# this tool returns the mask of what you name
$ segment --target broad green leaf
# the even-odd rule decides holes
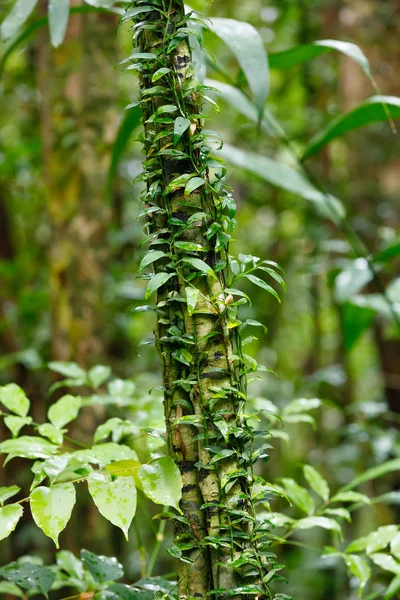
[[[395,595],[399,592],[400,588],[400,575],[393,579],[387,588],[385,592],[385,594],[383,600],[390,600],[395,597]]]
[[[227,162],[254,174],[271,184],[303,198],[311,202],[319,213],[337,223],[344,216],[345,212],[341,203],[335,197],[323,193],[316,188],[299,172],[291,168],[285,164],[253,152],[246,151],[230,145],[226,143],[223,148],[219,153]]]
[[[269,60],[270,68],[286,69],[304,62],[334,50],[341,52],[355,61],[363,70],[367,76],[371,79],[371,74],[369,64],[367,59],[360,48],[354,44],[342,41],[327,39],[329,40],[319,40],[310,44],[293,47],[285,51],[269,54]]]
[[[32,562],[24,562],[13,562],[0,569],[0,576],[10,581],[27,590],[35,590],[46,596],[55,581],[56,576],[51,568],[35,564]]]
[[[323,511],[325,516],[325,514],[338,517],[343,518],[349,522],[351,522],[351,516],[350,512],[346,509],[342,507],[338,508],[327,508]]]
[[[330,124],[314,137],[306,149],[303,155],[303,160],[313,155],[334,139],[343,135],[348,132],[378,121],[388,121],[388,113],[392,119],[396,119],[400,118],[400,98],[393,96],[374,96],[353,110],[334,119]]]
[[[187,303],[187,308],[189,316],[192,316],[195,310],[195,309],[200,291],[196,288],[192,287],[187,287],[185,288]]]
[[[20,431],[23,427],[32,423],[32,418],[30,417],[5,416],[4,420],[5,424],[11,432],[13,437],[17,437]]]
[[[273,288],[263,280],[260,278],[254,275],[250,274],[244,274],[243,276],[245,277],[250,281],[259,287],[263,289],[275,297],[278,301],[278,302],[282,302],[281,301],[278,294],[275,290],[274,288]]]
[[[14,496],[19,492],[21,488],[15,485],[11,486],[4,486],[0,487],[0,504],[3,505],[3,503]]]
[[[175,273],[170,273],[160,272],[155,275],[149,280],[147,288],[145,294],[145,301],[156,291],[162,286],[170,279],[175,276]]]
[[[182,259],[182,262],[189,265],[193,267],[198,271],[205,273],[215,279],[217,279],[217,278],[212,268],[204,261],[200,259],[191,257],[187,257]]]
[[[50,423],[44,423],[39,425],[38,429],[38,433],[43,437],[47,438],[53,443],[57,445],[61,445],[63,441],[63,432],[67,430],[60,430]]]
[[[138,270],[141,271],[146,267],[151,264],[163,257],[167,256],[165,252],[161,251],[151,250],[146,253],[141,262]]]
[[[361,503],[370,504],[370,500],[368,496],[365,495],[358,492],[350,491],[340,492],[340,491],[332,497],[330,501],[331,503],[338,502],[347,502],[356,503],[354,502]]]
[[[368,536],[363,536],[365,537],[358,538],[352,541],[346,549],[345,551],[346,553],[361,552],[365,550],[367,546],[368,542]]]
[[[375,315],[375,311],[370,308],[355,305],[349,302],[345,302],[342,306],[342,320],[341,318],[344,341],[344,347],[347,352],[351,351],[365,330],[370,326],[374,319]]]
[[[0,594],[10,595],[15,596],[22,598],[24,598],[24,592],[15,584],[9,581],[1,581],[0,584]]]
[[[311,488],[326,502],[329,500],[330,490],[327,482],[320,474],[315,468],[310,465],[305,465],[303,468],[304,475]]]
[[[53,540],[57,548],[59,547],[58,542],[59,535],[65,528],[71,516],[76,500],[76,494],[74,484],[68,483],[57,484],[50,488],[44,486],[35,488],[30,495],[30,505],[33,519],[38,526],[42,529],[45,534]]]
[[[9,536],[16,526],[23,514],[23,507],[19,504],[11,504],[0,508],[0,540],[4,539]]]
[[[113,461],[128,460],[138,460],[136,452],[132,449],[125,445],[110,442],[93,446],[91,449],[77,451],[72,455],[78,460],[98,465],[102,467]]]
[[[139,477],[141,481],[144,493],[155,503],[173,507],[180,512],[179,503],[182,496],[182,480],[180,472],[173,460],[169,457],[162,457],[149,464],[142,465],[139,470]]]
[[[187,241],[176,241],[174,245],[176,245],[174,246],[180,250],[181,250],[189,252],[193,252],[198,251],[204,252],[207,250],[200,243]]]
[[[388,473],[396,471],[400,471],[400,458],[396,458],[385,462],[377,466],[367,470],[363,473],[356,477],[350,482],[339,490],[339,492],[346,491],[358,486],[365,482],[373,480],[382,476]]]
[[[188,366],[193,362],[193,357],[191,353],[188,350],[184,349],[179,349],[177,350],[172,352],[172,355],[174,359]]]
[[[11,10],[7,15],[1,25],[0,32],[1,39],[6,40],[14,36],[29,17],[36,5],[38,0],[17,0]]]
[[[57,553],[57,565],[72,577],[79,580],[83,580],[84,576],[83,564],[73,553],[67,550],[62,550]]]
[[[107,476],[97,473],[93,473],[89,476],[88,483],[89,491],[100,513],[114,525],[122,529],[127,540],[128,540],[128,531],[136,511],[137,497],[135,483],[133,477],[119,476],[113,481]]]
[[[193,177],[193,178],[189,180],[185,187],[184,195],[189,195],[194,191],[205,184],[206,182],[203,178],[199,177]]]
[[[132,459],[130,460],[122,460],[118,461],[105,465],[105,469],[112,475],[128,477],[133,477],[137,489],[142,490],[142,486],[138,474],[139,469],[141,465],[140,461]]]
[[[0,386],[0,402],[8,409],[15,414],[21,417],[26,417],[29,411],[30,406],[30,402],[26,396],[24,391],[17,385],[13,383],[11,383],[4,386]]]
[[[254,99],[254,102],[258,110],[259,121],[261,120],[269,90],[269,75],[268,62],[263,41],[260,35],[254,27],[248,23],[226,18],[213,18],[211,22],[210,28],[217,36],[221,38],[232,51],[245,75]]]
[[[284,412],[283,410],[284,415],[289,415],[299,413],[307,412],[314,409],[321,407],[321,400],[314,398],[306,399],[308,398],[300,398],[302,399],[297,399],[293,401],[285,407]]]
[[[49,420],[55,427],[60,429],[68,423],[76,418],[81,407],[82,403],[82,398],[69,395],[65,395],[49,408],[48,415]]]
[[[174,125],[174,139],[173,141],[174,145],[177,145],[184,132],[189,128],[191,123],[190,119],[185,118],[181,117],[177,117],[175,120]]]
[[[95,600],[151,600],[151,598],[158,598],[158,595],[148,591],[139,589],[136,586],[134,587],[119,583],[111,585],[105,590],[99,594],[99,593],[95,595]],[[153,590],[153,586],[151,589]]]
[[[316,527],[338,532],[337,533],[341,534],[341,528],[339,524],[333,519],[328,518],[326,517],[317,516],[313,517],[309,517],[301,519],[297,521],[293,524],[293,528],[296,529],[304,530]]]
[[[288,497],[298,508],[310,516],[314,511],[315,507],[314,502],[312,498],[306,489],[299,485],[295,480],[287,478],[283,478],[282,482]]]
[[[124,573],[122,565],[117,560],[115,557],[108,557],[100,555],[97,555],[87,550],[83,549],[81,551],[81,559],[86,568],[88,569],[96,583],[102,584],[107,581],[114,581],[123,577]]]
[[[173,192],[180,188],[185,187],[187,183],[195,174],[196,173],[191,173],[193,174],[184,174],[177,177],[170,182],[165,189],[165,194],[168,194]]]
[[[100,365],[96,365],[89,370],[88,375],[89,380],[93,387],[97,388],[103,384],[111,375],[111,368],[108,366]]]
[[[49,0],[48,6],[49,22],[50,38],[52,46],[56,48],[63,42],[67,29],[69,18],[69,0]]]
[[[49,369],[66,377],[74,379],[86,379],[86,373],[78,364],[74,362],[53,361],[48,364]]]
[[[344,557],[345,562],[351,573],[359,580],[360,584],[360,590],[362,590],[365,586],[371,576],[371,569],[367,561],[358,555],[351,554]]]
[[[114,182],[117,175],[120,160],[127,146],[133,132],[140,124],[142,113],[140,105],[136,105],[129,109],[128,109],[121,122],[112,148],[110,164],[107,176],[107,194],[108,198],[111,198]]]
[[[9,455],[5,462],[7,462],[15,457],[34,459],[45,459],[49,458],[54,454],[58,452],[58,447],[39,437],[29,436],[22,436],[17,439],[7,440],[1,443],[0,444],[0,454],[5,453]]]
[[[372,554],[387,547],[392,541],[397,536],[399,528],[397,525],[381,526],[378,529],[367,536],[368,540],[367,544],[366,549],[367,554]]]
[[[400,560],[400,533],[397,533],[396,535],[391,541],[390,547],[392,555],[396,558]]]
[[[385,570],[390,572],[396,575],[396,576],[400,576],[400,562],[396,561],[395,558],[388,554],[384,553],[375,553],[370,556],[371,560],[378,566]]]
[[[335,280],[335,297],[338,302],[342,303],[350,299],[353,295],[357,293],[368,283],[374,278],[374,273],[372,272],[368,262],[365,258],[360,257],[350,263],[348,267],[344,268],[338,275]]]

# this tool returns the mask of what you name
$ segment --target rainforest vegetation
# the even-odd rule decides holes
[[[193,0],[187,5],[181,0],[1,0],[0,17],[0,599],[67,600],[357,600],[400,599],[400,248],[399,225],[400,11],[396,0]]]

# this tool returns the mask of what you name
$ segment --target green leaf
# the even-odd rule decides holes
[[[316,188],[300,173],[294,170],[287,165],[264,156],[234,147],[226,143],[220,153],[220,154],[227,162],[252,173],[271,184],[303,198],[311,202],[319,213],[337,223],[345,213],[343,206],[337,199],[330,195],[325,194]]]
[[[314,517],[309,517],[301,519],[297,521],[293,524],[293,528],[303,530],[309,529],[315,527],[320,527],[328,530],[335,531],[341,535],[341,528],[339,524],[333,519],[328,518],[319,516]]]
[[[193,357],[191,353],[188,350],[184,349],[178,349],[180,350],[173,351],[172,355],[174,359],[188,366],[193,362]]]
[[[12,433],[13,437],[17,437],[21,429],[26,425],[30,425],[32,422],[32,418],[30,417],[7,416],[3,419],[5,424]]]
[[[53,425],[49,423],[44,423],[39,425],[38,429],[38,433],[43,437],[47,438],[52,442],[57,445],[61,445],[63,441],[63,430],[58,429]]]
[[[0,504],[3,505],[3,503],[14,496],[19,492],[21,488],[15,485],[11,486],[4,486],[0,487]]]
[[[364,590],[363,589],[371,576],[371,569],[367,561],[359,556],[357,555],[352,554],[344,556],[345,562],[351,573],[359,580],[360,584],[360,590]]]
[[[174,244],[176,248],[189,252],[206,251],[206,249],[200,244],[196,242],[182,241],[178,241]]]
[[[138,471],[141,465],[140,460],[129,459],[131,460],[122,460],[118,461],[105,465],[105,469],[111,474],[117,476],[132,477],[134,480],[137,489],[142,490],[142,486],[140,480],[138,476]]]
[[[184,174],[177,177],[170,182],[165,189],[165,194],[168,194],[173,192],[180,188],[184,187],[187,183],[194,175],[195,174]]]
[[[370,504],[370,499],[366,495],[356,492],[352,491],[348,491],[340,492],[340,491],[332,497],[330,501],[331,503],[338,502],[350,502],[355,503],[353,502],[361,503]]]
[[[0,540],[4,539],[9,536],[16,526],[23,514],[23,507],[19,504],[11,504],[0,508]]]
[[[24,598],[24,594],[22,590],[15,584],[11,582],[5,581],[1,581],[0,584],[0,593],[7,595],[18,596],[16,597]]]
[[[162,77],[167,74],[171,72],[171,69],[170,69],[166,67],[162,67],[156,71],[153,75],[152,77],[152,81],[153,83],[157,81]]]
[[[141,271],[146,267],[151,264],[163,257],[167,256],[165,252],[161,251],[151,250],[146,253],[141,262],[138,270]]]
[[[349,302],[345,302],[342,306],[342,320],[341,318],[344,341],[344,345],[346,352],[348,352],[353,349],[356,343],[365,330],[370,326],[374,319],[375,315],[375,311],[370,308],[355,305]]]
[[[192,287],[187,287],[185,288],[187,303],[187,307],[189,316],[192,316],[194,312],[197,302],[200,291],[196,288]]]
[[[351,522],[351,516],[350,512],[346,509],[341,507],[339,508],[327,508],[324,510],[324,514],[328,514],[329,515],[338,517],[343,518],[349,522]]]
[[[391,552],[395,558],[400,559],[400,533],[397,533],[395,537],[391,540],[391,544],[390,546]]]
[[[60,429],[68,423],[76,418],[81,407],[82,403],[82,398],[69,395],[65,395],[49,408],[48,415],[49,420],[56,428]]]
[[[190,119],[185,118],[181,117],[177,117],[175,120],[174,125],[174,137],[173,142],[176,146],[185,131],[189,128],[191,123]]]
[[[46,596],[55,581],[56,576],[51,568],[35,564],[27,561],[28,562],[13,562],[0,569],[0,576],[14,583],[27,590],[35,590]]]
[[[17,385],[13,383],[11,383],[4,386],[0,386],[0,402],[8,409],[12,412],[21,417],[26,417],[29,411],[30,406],[30,402],[26,396],[24,391]]]
[[[309,465],[304,465],[303,469],[304,475],[311,488],[326,502],[329,500],[330,490],[327,482],[320,474],[315,468]]]
[[[217,279],[216,275],[213,270],[207,263],[202,260],[197,258],[187,257],[188,258],[184,258],[180,261],[182,262],[189,265],[193,267],[198,271],[205,273],[209,276],[214,277],[212,278]]]
[[[50,37],[52,46],[56,48],[63,42],[67,29],[69,18],[69,0],[49,0],[48,8]]]
[[[84,565],[88,569],[96,583],[102,584],[107,581],[114,581],[122,578],[124,575],[123,566],[113,557],[100,556],[82,548],[81,553],[81,558]]]
[[[111,375],[111,369],[109,366],[97,365],[90,369],[88,373],[88,377],[90,382],[93,387],[97,388],[103,384]]]
[[[348,267],[344,268],[338,275],[335,280],[335,297],[338,302],[344,302],[360,291],[368,283],[375,277],[369,265],[368,261],[364,258],[360,257],[350,263]]]
[[[293,47],[285,51],[269,54],[269,60],[270,68],[286,69],[304,62],[334,50],[338,51],[354,60],[363,70],[367,76],[371,79],[371,74],[368,60],[359,47],[351,43],[335,40],[320,40],[310,44]]]
[[[86,373],[78,364],[74,362],[53,361],[48,364],[49,369],[62,375],[69,378],[86,380]]]
[[[275,290],[268,284],[265,281],[258,277],[254,275],[250,274],[244,274],[243,276],[247,278],[250,281],[259,287],[265,290],[275,297],[278,301],[279,302],[281,302],[279,296]]]
[[[306,149],[303,155],[303,160],[313,155],[334,139],[343,135],[348,132],[359,128],[374,122],[388,120],[388,114],[393,119],[400,119],[400,98],[393,96],[374,96],[350,112],[339,116],[335,119],[325,128],[315,136]]]
[[[11,10],[5,18],[0,27],[0,35],[1,39],[6,40],[14,36],[29,17],[36,5],[38,0],[17,0]]]
[[[391,600],[397,594],[400,589],[400,575],[393,579],[387,588],[384,596],[383,600]]]
[[[306,489],[299,485],[295,480],[287,478],[283,478],[282,481],[283,484],[288,497],[298,508],[304,512],[309,515],[313,513],[315,508],[314,502],[312,498]]]
[[[206,182],[203,178],[199,177],[193,177],[193,178],[189,180],[189,181],[185,187],[184,195],[186,196],[191,194],[194,191],[205,184]]]
[[[56,484],[50,488],[44,486],[35,488],[30,495],[30,503],[32,516],[36,524],[42,529],[45,534],[53,540],[57,548],[59,547],[58,542],[58,537],[60,533],[66,526],[71,516],[76,500],[75,486],[71,483]]]
[[[137,496],[135,484],[133,477],[118,476],[113,482],[108,476],[97,473],[93,473],[89,476],[88,483],[89,491],[100,513],[114,525],[120,528],[124,533],[126,540],[128,540],[128,531],[136,511],[137,500]]]
[[[49,458],[54,454],[58,452],[58,448],[49,442],[38,437],[30,436],[21,436],[19,439],[7,440],[1,443],[0,444],[0,453],[5,453],[9,455],[6,462],[17,456],[22,458],[37,459],[45,459]]]
[[[69,575],[74,578],[79,580],[83,580],[84,576],[83,563],[71,552],[66,550],[62,550],[57,553],[57,565]]]
[[[139,125],[142,115],[140,104],[128,109],[121,122],[114,142],[112,148],[110,164],[107,176],[107,196],[110,200],[112,194],[114,182],[117,175],[119,162],[127,146],[133,132]]]
[[[182,496],[182,480],[180,472],[173,460],[169,457],[162,457],[149,464],[142,465],[139,470],[139,477],[142,484],[143,490],[147,497],[157,504],[161,504],[165,506],[171,506],[180,512],[179,503]]]
[[[394,540],[398,533],[399,529],[397,525],[381,526],[378,529],[367,536],[367,543],[366,550],[367,554],[372,554],[380,550],[385,548]]]
[[[370,556],[371,560],[378,566],[385,570],[395,574],[396,576],[400,576],[400,563],[395,560],[395,558],[388,554],[382,553],[377,553]]]
[[[300,398],[302,399],[297,399],[293,401],[285,407],[284,412],[283,410],[284,415],[288,415],[306,412],[321,407],[321,400],[314,398],[309,399],[305,398]]]
[[[175,273],[170,273],[160,272],[155,275],[149,281],[145,294],[145,301],[157,290],[162,286],[170,279],[175,276]]]
[[[102,467],[113,461],[128,460],[138,460],[136,452],[132,449],[125,445],[110,442],[93,446],[91,449],[77,451],[72,455],[78,460],[98,465]]]
[[[385,462],[377,466],[367,470],[355,478],[350,482],[339,490],[339,492],[350,490],[355,487],[364,483],[375,479],[389,473],[396,471],[400,471],[400,458],[396,458]]]
[[[211,22],[210,28],[217,36],[221,38],[234,54],[247,79],[251,91],[258,111],[259,120],[261,120],[269,91],[269,75],[268,62],[263,41],[257,30],[250,24],[232,19],[224,18],[213,18]]]

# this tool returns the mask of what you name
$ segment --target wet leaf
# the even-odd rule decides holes
[[[30,402],[26,396],[24,391],[17,385],[13,383],[11,383],[4,386],[0,386],[0,402],[8,409],[12,412],[20,417],[26,417],[29,411],[30,406]]]
[[[48,567],[35,564],[31,562],[13,562],[0,569],[0,576],[10,581],[27,590],[36,590],[46,596],[54,582],[56,577],[54,572]]]
[[[60,429],[68,423],[76,418],[81,407],[82,403],[82,398],[70,395],[65,395],[50,407],[48,411],[48,416],[49,420],[54,427]]]
[[[0,508],[0,540],[4,539],[9,536],[16,526],[23,514],[23,507],[19,504],[11,504]]]
[[[136,511],[137,497],[135,483],[133,477],[119,476],[113,481],[107,476],[97,473],[92,473],[89,477],[88,481],[89,491],[100,513],[114,525],[120,528],[124,533],[126,539],[128,540],[128,531]]]
[[[71,516],[76,500],[75,486],[71,483],[56,484],[50,488],[44,486],[35,488],[30,495],[30,503],[32,515],[35,522],[43,531],[49,537],[53,540],[57,548],[59,547],[58,542],[59,535],[65,528]]]
[[[187,131],[190,126],[191,122],[189,119],[181,117],[177,117],[175,120],[174,125],[174,145],[177,145],[184,132]]]
[[[84,565],[88,569],[96,583],[100,583],[101,584],[107,581],[114,581],[120,579],[125,575],[122,566],[115,557],[108,557],[100,555],[97,555],[85,549],[81,549],[81,558]]]
[[[351,554],[344,557],[345,562],[351,573],[359,580],[360,584],[360,588],[362,591],[371,576],[371,569],[367,561],[363,558],[357,555]]]
[[[139,477],[141,481],[144,493],[155,503],[173,507],[180,512],[179,503],[182,496],[182,480],[180,472],[171,457],[163,457],[148,464],[142,465],[139,470]]]

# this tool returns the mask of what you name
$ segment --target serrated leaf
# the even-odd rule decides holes
[[[115,557],[108,557],[100,555],[97,555],[85,549],[81,549],[81,560],[92,576],[95,582],[102,584],[107,581],[114,581],[123,577],[124,573],[122,565],[117,560]]]
[[[133,477],[119,476],[113,481],[108,477],[99,473],[92,473],[89,477],[88,481],[89,491],[95,504],[102,515],[114,525],[120,528],[124,533],[126,539],[128,540],[128,531],[136,511],[137,499],[137,493]]]
[[[315,527],[320,527],[328,530],[335,531],[341,535],[341,528],[339,524],[335,520],[326,517],[318,516],[314,516],[298,520],[293,524],[293,528],[303,530],[309,529]]]
[[[315,468],[310,465],[304,465],[303,469],[304,475],[311,488],[326,502],[327,502],[329,498],[330,492],[329,486],[327,482],[320,474]]]
[[[156,291],[161,287],[168,281],[175,276],[175,273],[168,273],[160,272],[155,275],[150,279],[146,289],[145,296],[145,301]]]
[[[200,291],[196,288],[192,287],[187,287],[185,288],[187,304],[187,308],[189,316],[192,316],[194,312],[197,302]]]
[[[182,496],[182,478],[179,470],[171,457],[162,457],[149,464],[142,465],[139,470],[139,477],[142,484],[143,490],[147,497],[157,504],[161,504],[165,506],[171,506],[180,512],[179,503]]]
[[[312,498],[306,489],[299,485],[295,480],[287,478],[283,478],[282,482],[288,497],[299,509],[308,514],[312,514],[315,508],[314,502]]]
[[[261,120],[269,90],[269,77],[268,62],[263,41],[259,33],[253,26],[248,23],[226,18],[213,18],[211,22],[210,28],[217,36],[221,38],[234,54],[247,79],[251,91],[258,111],[259,120]]]
[[[175,120],[174,125],[174,145],[178,145],[177,144],[184,133],[190,126],[191,122],[189,119],[181,117],[177,117]]]
[[[108,366],[100,365],[96,365],[89,370],[88,375],[89,380],[92,386],[96,388],[102,385],[111,375],[111,368]]]
[[[214,278],[214,279],[218,279],[217,278],[213,270],[206,262],[202,260],[197,258],[188,257],[182,259],[182,262],[189,265],[193,267],[198,271],[202,272]]]
[[[11,432],[13,437],[17,437],[20,431],[23,427],[32,423],[32,418],[30,417],[5,416],[4,419],[5,424]]]
[[[138,270],[139,272],[143,270],[144,268],[165,256],[167,256],[165,252],[161,251],[151,250],[150,251],[146,253],[141,262]]]
[[[33,518],[36,524],[42,529],[45,534],[53,540],[57,548],[59,547],[58,542],[58,536],[65,528],[71,516],[76,500],[75,486],[71,483],[56,484],[50,488],[44,486],[35,488],[30,495],[30,504]]]
[[[275,297],[278,301],[279,302],[281,302],[279,296],[275,290],[268,284],[265,281],[258,277],[254,275],[250,274],[244,274],[244,278],[245,277],[250,281],[259,287],[263,289]]]
[[[384,553],[375,553],[370,556],[371,560],[378,566],[385,570],[390,572],[396,575],[396,576],[400,576],[400,563],[396,561],[394,557],[388,554]]]
[[[192,177],[194,178],[190,179],[188,183],[186,184],[184,194],[185,196],[189,195],[194,191],[205,184],[206,182],[203,178],[199,177]]]
[[[51,568],[35,564],[27,561],[28,562],[13,562],[0,569],[0,576],[14,583],[27,590],[35,590],[46,596],[55,581],[56,576]]]
[[[48,415],[49,420],[56,428],[61,429],[68,423],[76,418],[81,407],[82,403],[82,398],[69,395],[65,395],[49,408]]]
[[[23,514],[23,507],[19,504],[11,504],[0,508],[0,540],[4,539],[9,536],[16,526]]]
[[[345,562],[351,573],[359,580],[360,584],[360,590],[364,590],[363,589],[371,576],[371,569],[367,561],[358,555],[351,554],[344,557]]]
[[[1,25],[0,30],[1,39],[6,40],[14,36],[29,17],[36,5],[38,0],[17,0],[11,10],[7,15]]]
[[[11,383],[4,386],[0,386],[0,402],[8,409],[12,412],[20,417],[26,417],[29,411],[30,406],[30,402],[26,396],[24,391],[17,384]]]
[[[49,0],[48,7],[50,38],[52,46],[56,48],[63,42],[67,29],[69,18],[69,0]]]

